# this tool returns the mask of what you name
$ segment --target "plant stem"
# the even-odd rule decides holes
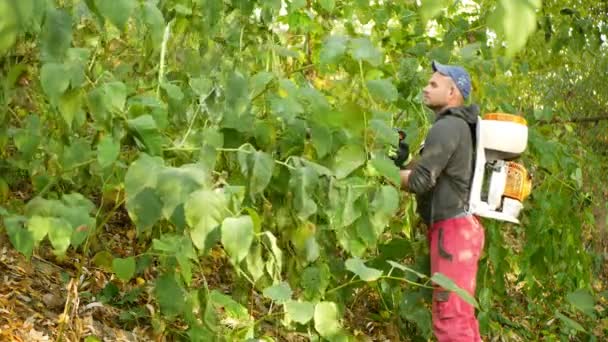
[[[164,78],[165,60],[167,46],[171,31],[171,27],[173,20],[166,25],[163,37],[161,48],[159,71],[158,76],[157,95],[160,99],[160,88],[163,78]]]

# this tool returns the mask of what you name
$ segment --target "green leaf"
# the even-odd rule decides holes
[[[367,87],[372,97],[377,101],[388,103],[397,101],[398,97],[398,92],[396,88],[389,80],[382,79],[380,80],[370,80],[366,82]]]
[[[333,302],[320,302],[315,306],[314,317],[314,322],[315,328],[320,335],[325,338],[329,339],[341,333],[341,326],[339,321],[338,310],[338,306]]]
[[[21,253],[28,259],[31,257],[33,250],[35,244],[32,232],[22,227],[26,221],[25,217],[17,216],[7,217],[4,220],[4,224],[6,227],[6,231],[13,246],[16,249]]]
[[[266,297],[280,304],[287,303],[285,302],[290,301],[293,294],[293,292],[288,283],[284,282],[275,285],[264,289],[263,294]]]
[[[151,188],[145,188],[133,197],[127,199],[126,205],[129,215],[137,227],[138,232],[148,231],[162,216],[162,202],[155,190]]]
[[[104,168],[111,166],[117,159],[119,155],[120,151],[120,141],[115,141],[111,135],[105,135],[100,141],[97,146],[97,160],[101,167]]]
[[[333,64],[337,63],[340,59],[346,52],[347,46],[349,39],[343,36],[330,36],[325,40],[319,56],[321,64]]]
[[[446,290],[451,291],[458,295],[462,299],[468,303],[476,308],[479,308],[478,304],[474,297],[465,290],[461,288],[451,279],[440,273],[436,273],[431,277],[431,281],[432,281]]]
[[[555,314],[557,318],[558,318],[567,326],[570,328],[580,332],[585,333],[587,332],[581,324],[575,321],[564,315],[558,311],[557,310]]]
[[[371,160],[371,164],[374,168],[376,170],[383,176],[387,178],[393,185],[399,186],[401,182],[400,173],[399,168],[395,165],[393,161],[385,157],[378,156]]]
[[[300,279],[300,284],[304,291],[305,299],[314,300],[319,300],[323,297],[328,286],[329,286],[331,273],[329,267],[326,263],[322,263],[318,266],[308,266],[303,272]]]
[[[365,152],[362,146],[353,144],[349,144],[341,148],[337,153],[334,160],[334,168],[333,168],[336,178],[341,179],[346,177],[354,171],[365,163]]]
[[[435,17],[440,14],[443,9],[449,7],[452,1],[446,0],[426,0],[421,2],[421,6],[419,10],[423,23]]]
[[[155,283],[154,293],[157,301],[160,307],[160,311],[166,316],[171,317],[179,315],[183,313],[185,306],[185,292],[175,278],[174,274],[164,274],[158,278]]]
[[[357,38],[352,40],[351,39],[350,50],[350,54],[352,58],[358,61],[368,62],[371,66],[379,66],[382,62],[382,54],[372,43],[368,38]]]
[[[72,41],[72,18],[65,10],[55,9],[53,5],[46,13],[44,24],[41,30],[41,34],[40,38],[41,42],[41,59],[46,62],[58,62],[62,61],[71,45]],[[65,74],[63,75],[67,82],[71,81]]]
[[[272,175],[274,167],[274,160],[270,154],[261,151],[257,151],[252,153],[250,157],[250,189],[250,194],[258,194],[263,192],[270,182]]]
[[[248,82],[242,74],[237,72],[233,72],[228,78],[226,82],[226,102],[228,106],[232,109],[238,114],[243,112],[249,100],[248,87]]]
[[[184,95],[180,87],[170,83],[166,82],[161,82],[161,87],[166,91],[168,96],[172,99],[177,101],[181,101],[184,97]]]
[[[346,269],[354,273],[358,276],[363,280],[368,282],[378,280],[382,275],[382,271],[375,269],[367,267],[361,259],[357,258],[349,258],[345,263]]]
[[[301,221],[306,221],[309,217],[317,212],[317,206],[311,194],[315,193],[316,185],[318,181],[318,174],[310,167],[301,167],[292,171],[292,175],[290,181],[290,187],[293,191],[294,195],[294,206],[297,211],[298,217]]]
[[[329,12],[332,12],[335,7],[335,0],[320,0],[319,2],[322,8]]]
[[[140,157],[131,164],[126,174],[124,183],[127,200],[136,196],[140,192],[146,188],[155,188],[157,183],[158,176],[164,166],[164,162],[162,158],[156,157],[152,157],[146,154],[141,154]]]
[[[411,268],[401,264],[397,263],[393,261],[388,260],[387,262],[393,267],[397,268],[405,272],[409,272],[414,274],[420,278],[423,279],[429,278],[427,276]]]
[[[185,205],[185,214],[187,223],[191,227],[190,234],[192,241],[198,250],[204,253],[217,241],[215,239],[217,234],[213,234],[227,215],[227,201],[224,195],[215,191],[205,190],[200,190],[191,194]]]
[[[93,264],[98,267],[103,269],[108,272],[112,272],[112,263],[113,257],[111,253],[107,251],[101,251],[97,253],[96,253],[94,257],[92,259]]]
[[[126,85],[121,82],[118,81],[114,82],[109,82],[103,85],[103,90],[105,94],[105,97],[109,106],[108,110],[109,109],[120,112],[124,111],[126,100],[127,92]]]
[[[268,85],[275,77],[273,73],[265,72],[259,72],[251,78],[250,82],[251,84],[251,91],[250,98],[252,99],[256,97],[264,91]]]
[[[68,69],[63,64],[53,63],[45,63],[40,70],[40,79],[43,90],[50,99],[52,103],[56,103],[61,95],[66,91],[69,86],[70,82],[69,78],[65,77]]]
[[[254,235],[253,222],[250,216],[241,216],[234,218],[227,218],[222,222],[221,233],[221,240],[222,244],[234,263],[237,264],[241,262],[248,254]]]
[[[317,124],[311,126],[311,139],[314,147],[317,152],[317,157],[321,158],[325,157],[331,150],[332,144],[332,138],[331,131],[328,127],[321,125],[315,125]]]
[[[161,44],[163,39],[164,32],[165,22],[162,12],[151,2],[145,2],[143,6],[143,18],[146,25],[148,26],[153,45],[156,49],[160,49]]]
[[[286,317],[288,321],[294,321],[301,324],[305,324],[309,322],[313,317],[315,313],[315,304],[308,302],[302,302],[290,300],[285,302],[284,306]]]
[[[31,0],[26,0],[24,1],[0,1],[0,55],[2,55],[14,45],[18,34],[26,23],[30,16],[31,18],[33,4]]]
[[[535,31],[537,27],[536,14],[536,9],[540,8],[541,4],[541,0],[501,0],[498,8],[488,20],[493,28],[504,35],[506,46],[506,52],[507,56],[511,57],[525,46],[528,39]]]
[[[378,237],[382,234],[384,229],[399,210],[399,192],[394,186],[384,185],[376,191],[371,207],[372,216],[371,220],[376,228],[376,237]]]
[[[227,333],[231,332],[235,329],[252,328],[253,320],[247,309],[229,296],[223,294],[216,290],[212,290],[207,297],[207,302],[205,306],[204,319],[205,324],[217,333]],[[230,327],[231,329],[227,331],[226,326]]]
[[[28,221],[28,229],[31,233],[35,244],[37,244],[45,238],[53,225],[55,224],[54,219],[55,218],[38,216],[32,216]]]
[[[138,3],[134,0],[115,0],[111,1],[101,0],[94,0],[95,4],[97,8],[101,14],[121,31],[124,31],[128,20],[132,12],[135,8]]]
[[[63,255],[67,250],[70,244],[73,229],[70,224],[66,221],[62,219],[55,219],[51,228],[48,233],[49,240],[54,248],[54,253],[58,255]]]
[[[83,100],[82,93],[77,90],[72,90],[64,93],[59,99],[58,103],[58,107],[66,124],[71,128],[73,124],[75,119],[77,123],[82,124],[85,120],[85,114],[82,108],[83,106]]]
[[[578,291],[572,292],[567,295],[567,300],[575,307],[579,310],[584,313],[588,316],[594,319],[596,318],[595,311],[595,301],[593,297],[589,291],[585,289],[579,289]]]
[[[391,128],[385,121],[377,119],[371,119],[368,126],[372,129],[375,134],[376,141],[384,144],[388,146],[395,146],[398,144],[399,138],[398,132]]]
[[[120,280],[125,281],[129,281],[133,277],[135,273],[136,263],[134,257],[129,257],[127,258],[114,258],[112,261],[112,270]]]
[[[272,257],[272,262],[269,262],[266,264],[267,268],[273,267],[273,269],[269,269],[268,271],[274,279],[279,279],[282,272],[283,259],[283,255],[282,250],[278,247],[277,239],[271,232],[265,231],[262,236],[262,241],[266,247],[266,248],[270,250]]]
[[[247,270],[251,275],[254,282],[257,282],[264,274],[264,269],[265,263],[262,257],[262,246],[258,243],[253,243],[251,249],[247,256],[245,261]]]
[[[208,176],[204,169],[201,165],[193,164],[185,164],[178,168],[169,167],[161,171],[158,176],[156,190],[160,197],[163,204],[163,216],[169,220],[173,219],[177,209],[188,200],[189,196],[194,192],[198,190],[209,188],[208,180]]]
[[[190,86],[198,96],[203,97],[203,98],[209,95],[210,92],[214,89],[213,86],[213,82],[211,79],[203,77],[200,77],[196,78],[190,78],[189,83]]]
[[[136,138],[140,143],[142,148],[147,152],[154,155],[162,155],[162,144],[163,142],[161,134],[154,119],[149,115],[143,115],[127,121],[129,128],[133,131]]]

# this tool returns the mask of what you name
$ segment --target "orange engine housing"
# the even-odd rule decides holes
[[[508,166],[506,183],[505,185],[504,196],[523,202],[531,193],[531,177],[528,172],[523,165],[513,162],[507,162],[507,168]]]

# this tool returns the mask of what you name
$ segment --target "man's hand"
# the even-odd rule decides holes
[[[411,170],[400,170],[401,185],[401,189],[407,191],[408,189],[409,175],[410,177]]]

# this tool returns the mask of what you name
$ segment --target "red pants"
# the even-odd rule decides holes
[[[457,285],[475,296],[477,265],[484,243],[484,229],[480,222],[473,216],[465,216],[440,221],[433,224],[428,233],[430,248],[431,274],[438,272],[452,279]],[[455,294],[436,287],[433,293],[432,312],[434,334],[439,342],[476,342],[480,341],[478,322],[475,315],[474,307],[467,303]]]

